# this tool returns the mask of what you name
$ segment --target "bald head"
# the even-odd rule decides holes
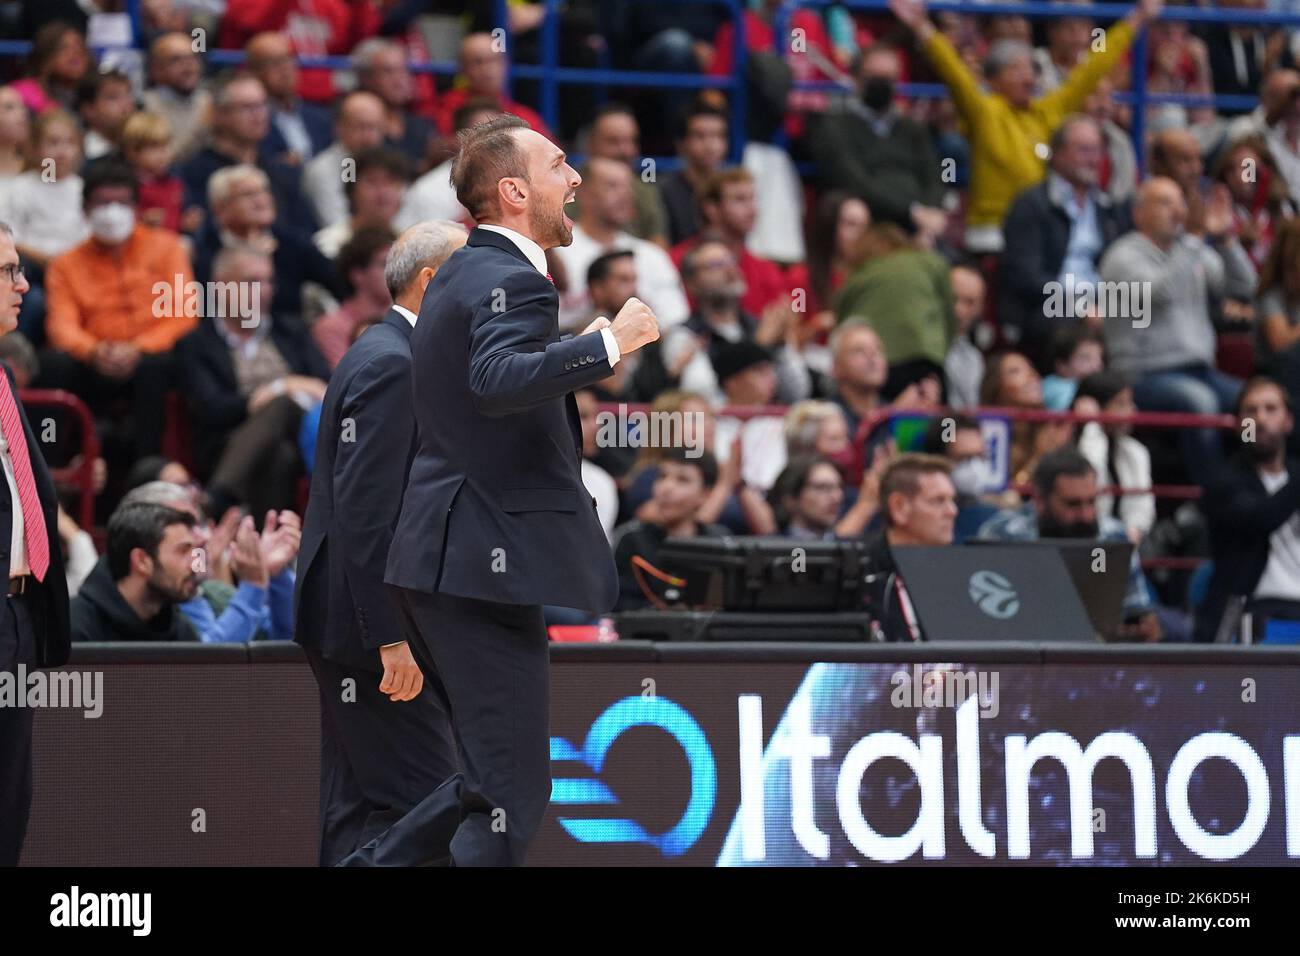
[[[191,93],[197,86],[202,76],[202,64],[198,55],[194,50],[190,36],[179,32],[163,33],[156,38],[150,47],[148,63],[151,82],[156,85],[166,87],[185,94]]]
[[[1155,175],[1173,179],[1188,195],[1200,189],[1200,179],[1203,173],[1203,164],[1199,142],[1192,133],[1184,129],[1166,129],[1157,134],[1152,141],[1151,154],[1151,172]]]
[[[335,124],[336,136],[347,154],[351,155],[379,146],[383,140],[384,131],[385,107],[383,101],[373,93],[365,91],[355,91],[346,95],[340,103]]]
[[[1169,177],[1155,176],[1144,182],[1138,189],[1133,206],[1133,218],[1138,231],[1163,248],[1171,244],[1183,230],[1187,215],[1187,205],[1180,186]]]
[[[499,98],[504,90],[506,71],[505,52],[500,43],[491,34],[481,32],[469,34],[462,40],[459,51],[459,61],[461,72],[467,82],[469,94],[475,97]]]
[[[1286,114],[1294,111],[1297,92],[1300,88],[1300,72],[1292,69],[1276,69],[1267,74],[1261,86],[1260,99],[1266,115],[1266,120],[1270,125],[1276,122]]]
[[[246,61],[249,71],[260,80],[271,98],[280,101],[292,101],[297,95],[298,72],[297,63],[291,42],[287,36],[281,33],[268,31],[254,35],[245,46]]]

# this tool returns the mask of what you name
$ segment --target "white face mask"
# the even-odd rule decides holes
[[[951,478],[955,489],[959,494],[968,495],[977,495],[983,492],[990,482],[991,474],[987,460],[983,458],[968,458],[957,463],[952,469]]]
[[[135,225],[135,213],[133,207],[124,203],[110,203],[93,209],[88,218],[89,226],[94,237],[107,244],[117,244],[123,242],[131,233]]]

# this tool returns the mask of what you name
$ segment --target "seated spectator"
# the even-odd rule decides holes
[[[381,227],[366,227],[355,233],[339,252],[336,263],[340,280],[348,294],[336,310],[319,319],[311,328],[312,337],[332,372],[352,342],[358,326],[380,320],[392,306],[392,298],[385,281],[385,264],[389,249],[397,236],[392,230]]]
[[[507,62],[504,50],[490,33],[476,32],[464,37],[461,42],[458,57],[460,72],[452,89],[440,94],[436,106],[438,113],[438,126],[444,136],[452,136],[455,130],[454,115],[470,99],[486,99],[494,103],[498,111],[516,116],[524,120],[531,128],[551,139],[552,134],[539,114],[531,108],[510,99],[506,94]]]
[[[203,75],[203,64],[189,34],[181,32],[167,32],[156,37],[150,46],[147,62],[149,85],[142,97],[144,109],[166,119],[172,131],[176,162],[185,163],[204,146],[212,101],[210,92],[199,85]]]
[[[176,232],[182,231],[182,209],[184,198],[184,185],[172,166],[171,132],[165,119],[155,114],[140,112],[127,119],[121,134],[122,156],[135,172],[139,182],[139,198],[136,209],[139,220],[148,225]],[[198,219],[192,219],[192,225],[199,225]]]
[[[640,155],[640,128],[635,115],[627,105],[615,102],[607,104],[596,113],[587,132],[586,147],[587,160],[604,159],[627,167],[632,181],[634,213],[626,228],[633,236],[667,248],[667,215],[659,191],[654,184],[658,176]],[[569,211],[574,220],[581,218],[586,191],[580,190],[578,198]],[[589,165],[581,170],[584,179],[589,178]]]
[[[1114,93],[1115,83],[1108,78],[1098,83],[1094,91],[1086,100],[1082,112],[1096,121],[1102,130],[1105,152],[1099,172],[1098,184],[1106,193],[1114,205],[1122,207],[1129,203],[1136,189],[1138,174],[1137,158],[1130,131],[1120,124],[1127,121],[1124,107],[1117,103]]]
[[[761,415],[742,420],[729,417],[722,418],[717,425],[717,440],[720,446],[720,458],[724,467],[738,467],[740,476],[745,484],[761,490],[769,489],[784,463],[781,455],[785,445],[783,418],[775,415]],[[778,378],[771,351],[754,341],[743,339],[723,346],[718,352],[714,367],[723,395],[723,406],[735,408],[761,408],[773,404]],[[732,458],[742,458],[738,465]]]
[[[727,158],[729,147],[729,120],[727,114],[715,106],[702,102],[694,102],[685,112],[679,122],[676,139],[677,155],[683,164],[678,169],[659,177],[659,193],[667,218],[667,236],[670,245],[676,245],[697,235],[703,225],[696,197],[707,178],[720,169]]]
[[[312,283],[336,294],[342,294],[334,265],[307,236],[277,222],[276,207],[269,176],[258,166],[243,164],[223,168],[214,173],[206,187],[211,215],[194,242],[195,275],[199,282],[208,282],[211,277],[213,259],[223,248],[248,248],[272,255],[277,281],[272,309],[277,314],[303,315],[304,311],[304,283]]]
[[[86,238],[88,230],[83,199],[83,182],[79,173],[82,163],[79,127],[71,114],[56,108],[39,115],[33,126],[29,168],[17,177],[10,192],[5,215],[13,230],[16,249],[26,265],[44,269],[52,258],[76,246]]]
[[[231,539],[225,540],[209,525],[188,490],[175,484],[161,480],[138,486],[123,499],[119,509],[141,504],[171,508],[191,515],[206,558],[197,592],[179,606],[204,643],[245,643],[257,639],[292,640],[295,575],[293,567],[301,539],[301,518],[291,510],[267,515],[262,532],[257,533],[252,515],[241,516]],[[238,585],[233,585],[212,576],[207,565],[225,559]],[[219,548],[227,553],[219,556],[213,553]]]
[[[984,355],[974,341],[973,335],[984,314],[986,289],[984,277],[979,271],[969,266],[957,265],[950,270],[949,279],[953,298],[954,336],[944,363],[948,406],[955,408],[969,408],[979,403],[979,390],[985,371]]]
[[[118,152],[123,124],[135,110],[135,99],[130,78],[121,70],[111,69],[88,73],[78,87],[76,101],[77,112],[86,130],[83,143],[83,154],[87,162]]]
[[[254,324],[228,306],[218,310],[228,314],[204,318],[195,330],[176,345],[178,370],[194,422],[196,470],[210,492],[214,514],[223,514],[228,506],[242,502],[254,516],[291,507],[302,467],[296,440],[304,411],[322,400],[330,370],[303,324],[291,316],[272,315],[274,276],[270,256],[249,249],[229,248],[219,253],[213,265],[213,281],[253,289],[259,318]]]
[[[329,146],[333,139],[333,128],[329,111],[321,105],[304,101],[299,94],[300,73],[290,37],[278,32],[263,32],[253,36],[244,47],[247,70],[261,82],[266,91],[270,113],[269,132],[262,145],[263,151],[278,160],[292,166],[301,167]]]
[[[591,307],[587,317],[578,327],[583,329],[599,317],[614,318],[637,290],[638,275],[633,252],[629,249],[616,249],[596,257],[587,269],[586,277],[587,289]],[[656,390],[643,395],[637,394],[632,370],[641,366],[641,357],[630,361],[620,361],[610,376],[593,386],[592,391],[603,401],[615,401],[624,397],[633,401],[652,401],[657,395],[657,384],[650,386]]]
[[[1300,204],[1300,99],[1295,92],[1300,86],[1300,73],[1293,69],[1275,71],[1276,79],[1270,76],[1269,88],[1262,100],[1267,109],[1262,122],[1265,141],[1285,181],[1292,201]]]
[[[135,456],[157,453],[162,437],[167,394],[173,383],[172,347],[197,321],[184,306],[191,279],[189,259],[177,235],[135,222],[140,185],[134,172],[124,165],[104,160],[87,170],[84,183],[84,208],[92,236],[50,262],[46,277],[47,310],[46,333],[51,350],[43,356],[42,386],[65,388],[80,396],[99,417],[109,415],[111,402],[118,397],[129,397]]]
[[[1047,42],[1045,46],[1036,48],[1033,53],[1034,65],[1040,94],[1050,92],[1058,88],[1075,68],[1086,59],[1092,40],[1095,21],[1085,17],[1055,17],[1046,21],[1044,29]]]
[[[842,474],[832,460],[816,455],[793,457],[774,481],[769,496],[775,515],[776,525],[781,535],[809,540],[830,540],[859,537],[878,511],[876,492],[878,475],[871,475],[852,504],[844,510],[846,498]]]
[[[703,523],[717,522],[729,528],[733,534],[774,533],[771,510],[760,491],[742,481],[743,451],[738,433],[732,440],[727,463],[719,472],[696,516]],[[703,396],[682,391],[666,391],[657,396],[649,410],[650,421],[680,421],[680,445],[698,459],[700,452],[707,452],[716,458],[718,449],[718,425],[713,408]],[[635,461],[623,480],[626,510],[639,520],[653,522],[657,520],[656,507],[652,499],[658,464],[674,445],[666,442],[647,442],[639,448]]]
[[[865,202],[878,220],[894,223],[909,232],[923,230],[933,237],[945,229],[948,216],[942,206],[944,182],[930,132],[925,126],[910,117],[896,99],[895,86],[903,79],[902,58],[896,48],[879,43],[861,52],[857,73],[857,99],[847,99],[842,109],[826,113],[812,128],[808,145],[824,188],[845,192]]]
[[[987,92],[949,40],[930,23],[923,0],[890,0],[890,9],[919,38],[933,66],[943,79],[969,132],[972,154],[972,170],[965,245],[971,253],[998,252],[1002,247],[1002,222],[1015,195],[1042,179],[1046,151],[1040,148],[1068,115],[1081,109],[1088,95],[1124,56],[1136,34],[1160,13],[1163,0],[1141,0],[1125,19],[1108,29],[1099,52],[1090,53],[1054,91],[1036,98],[1032,49],[1021,41],[1005,40],[993,44],[983,64],[989,88]]]
[[[74,110],[77,87],[87,72],[94,66],[82,32],[68,22],[54,21],[45,24],[35,32],[24,76],[12,84],[29,110],[36,115],[58,108]]]
[[[954,524],[958,511],[950,464],[943,458],[931,455],[908,453],[899,456],[885,468],[880,480],[880,499],[884,526],[867,540],[868,608],[878,640],[892,641],[920,641],[925,639],[904,582],[898,572],[893,553],[894,548],[912,546],[944,546],[953,544]]]
[[[922,439],[921,449],[924,453],[946,458],[952,466],[950,477],[954,486],[958,511],[954,526],[954,543],[961,543],[976,536],[983,524],[1000,510],[987,492],[993,476],[982,430],[978,421],[963,414],[933,418]]]
[[[567,286],[561,295],[560,324],[561,330],[576,330],[590,310],[590,300],[586,286],[586,271],[599,255],[617,249],[632,250],[638,281],[637,296],[652,309],[663,330],[683,323],[690,311],[678,272],[667,252],[653,243],[637,238],[628,231],[635,215],[632,172],[626,164],[594,156],[588,162],[582,189],[584,200],[572,230],[572,243],[551,250],[563,265]]]
[[[942,383],[944,363],[956,332],[948,265],[937,253],[915,247],[900,227],[889,222],[870,225],[858,247],[854,269],[833,302],[838,321],[862,317],[878,333],[890,363],[885,395],[894,396],[909,385],[929,376]]]
[[[1132,425],[1090,422],[1082,425],[1077,444],[1078,449],[1090,462],[1103,488],[1124,488],[1125,494],[1100,493],[1096,502],[1099,514],[1116,518],[1121,521],[1134,545],[1138,544],[1150,532],[1156,517],[1154,496],[1150,492],[1152,477],[1150,455],[1145,446],[1131,435]],[[1071,411],[1081,414],[1106,414],[1130,416],[1136,411],[1131,389],[1122,376],[1112,372],[1099,371],[1082,379],[1072,401]]]
[[[1163,20],[1151,23],[1147,36],[1150,52],[1147,61],[1146,87],[1153,93],[1192,96],[1208,96],[1214,93],[1205,42],[1192,34],[1186,21]],[[1214,108],[1205,106],[1188,107],[1178,103],[1162,102],[1147,106],[1146,119],[1149,128],[1156,130],[1210,125],[1215,119]]]
[[[1018,332],[1017,347],[1041,366],[1045,364],[1050,343],[1058,328],[1097,317],[1098,263],[1104,250],[1123,231],[1119,214],[1098,182],[1104,152],[1101,129],[1092,118],[1078,115],[1067,118],[1052,135],[1050,168],[1045,180],[1021,192],[1012,202],[1004,223],[1005,247],[998,264],[998,317],[1004,328]]]
[[[270,183],[279,225],[309,234],[317,229],[316,216],[302,190],[300,170],[276,158],[261,147],[270,131],[268,100],[261,82],[249,74],[227,73],[217,78],[213,86],[209,143],[181,166],[180,172],[191,201],[206,205],[209,180],[218,169],[241,164],[258,166],[266,173]]]
[[[7,209],[10,192],[19,175],[27,167],[31,135],[31,125],[28,113],[18,93],[11,86],[2,86],[0,90],[0,210]]]
[[[1073,401],[1078,383],[1085,377],[1103,371],[1105,364],[1105,338],[1099,330],[1083,323],[1060,327],[1053,336],[1050,351],[1053,372],[1042,380],[1043,407],[1055,411],[1065,411]]]
[[[665,332],[653,366],[649,355],[642,359],[642,368],[665,376],[660,387],[681,387],[721,400],[723,391],[716,364],[724,347],[744,340],[774,350],[779,401],[787,404],[809,396],[812,380],[794,339],[795,314],[787,308],[770,309],[760,322],[743,309],[744,277],[729,244],[708,238],[697,243],[681,263],[682,275],[695,308],[686,322]]]
[[[1244,614],[1250,614],[1252,637],[1257,641],[1268,635],[1270,621],[1300,621],[1300,458],[1286,455],[1287,441],[1295,426],[1292,402],[1278,383],[1265,377],[1255,377],[1244,384],[1237,409],[1244,433],[1253,428],[1253,440],[1243,441],[1239,455],[1215,473],[1200,502],[1207,517],[1213,570],[1206,596],[1196,615],[1196,640],[1205,642],[1221,640],[1245,630]]]
[[[657,465],[652,495],[653,517],[636,519],[615,529],[613,543],[615,563],[619,574],[620,588],[616,609],[621,611],[645,607],[653,602],[639,582],[646,579],[651,594],[655,593],[654,584],[659,584],[662,592],[662,578],[645,568],[646,564],[657,569],[659,549],[668,537],[724,536],[730,533],[727,528],[701,521],[697,515],[718,478],[718,463],[708,451],[692,457],[688,448],[672,447],[665,450]]]
[[[1297,214],[1297,206],[1290,198],[1286,185],[1262,137],[1254,136],[1236,141],[1225,148],[1214,168],[1213,179],[1225,185],[1232,198],[1232,228],[1257,270],[1263,267],[1276,236],[1287,220]]]
[[[980,394],[980,405],[1030,410],[1043,409],[1042,382],[1037,372],[1025,356],[1015,352],[1003,352],[990,357]],[[1027,485],[1038,462],[1043,456],[1070,443],[1073,437],[1073,426],[1068,422],[1041,422],[1015,421],[1012,426],[1012,439],[1009,461],[1011,485]]]
[[[584,486],[593,499],[601,525],[611,543],[619,512],[619,494],[615,480],[596,460],[600,452],[598,444],[599,430],[599,399],[592,389],[584,389],[574,394],[582,427],[583,442],[581,468],[581,477]]]
[[[403,153],[415,170],[425,169],[428,150],[435,131],[433,124],[410,111],[415,91],[412,75],[408,66],[406,52],[400,44],[388,39],[373,37],[358,44],[351,55],[360,89],[374,94],[384,104],[383,145]]]
[[[124,488],[128,492],[151,482],[163,482],[181,487],[195,500],[195,493],[199,487],[183,464],[160,455],[148,455],[137,460],[128,473]]]
[[[239,49],[256,34],[275,32],[288,37],[298,58],[316,58],[345,54],[354,41],[352,29],[354,14],[346,0],[286,0],[275,3],[230,3],[221,16],[217,46],[222,49]],[[311,102],[329,102],[335,93],[331,70],[318,68],[302,69],[299,80],[299,93]]]
[[[671,252],[674,263],[681,269],[686,255],[705,238],[722,240],[736,257],[745,284],[741,304],[748,313],[758,315],[775,303],[788,307],[790,300],[790,284],[788,278],[777,264],[753,255],[746,249],[746,238],[754,227],[757,217],[757,189],[753,176],[745,169],[732,167],[718,172],[708,179],[698,198],[704,226],[699,235],[673,247]]]
[[[844,413],[853,445],[859,448],[866,437],[862,432],[863,425],[887,404],[881,395],[888,376],[888,365],[883,345],[878,334],[864,319],[848,319],[836,327],[831,336],[833,399]]]
[[[1211,296],[1250,297],[1255,287],[1254,271],[1243,249],[1230,233],[1231,209],[1226,193],[1216,193],[1204,214],[1204,237],[1185,231],[1188,209],[1179,186],[1169,179],[1159,177],[1147,180],[1139,190],[1133,210],[1136,229],[1117,240],[1103,257],[1100,270],[1103,280],[1132,289],[1131,300],[1148,288],[1151,301],[1131,315],[1106,315],[1105,331],[1110,367],[1129,378],[1139,409],[1215,414],[1231,409],[1240,387],[1239,381],[1215,369],[1216,337],[1210,310]],[[1222,459],[1219,437],[1214,429],[1188,429],[1182,433],[1184,461],[1194,481],[1203,482]]]
[[[454,159],[454,155],[416,179],[406,192],[395,223],[397,229],[402,230],[421,222],[432,220],[444,220],[468,224],[472,223],[467,210],[460,204],[450,180],[450,174]],[[491,101],[482,99],[468,101],[456,112],[454,121],[456,133],[489,120],[499,114]]]
[[[786,459],[792,460],[797,457],[815,455],[831,461],[845,475],[852,463],[851,437],[843,409],[832,401],[806,400],[794,404],[787,411],[784,422]]]
[[[317,232],[313,237],[313,241],[322,254],[333,260],[357,231],[367,228],[381,228],[395,232],[394,223],[402,204],[405,191],[410,181],[410,166],[402,154],[382,146],[358,154],[355,158],[355,175],[344,186],[348,213],[346,218]]]
[[[343,96],[335,106],[334,142],[306,164],[303,170],[302,189],[312,206],[322,229],[346,220],[348,213],[345,185],[356,177],[356,154],[381,147],[384,137],[385,106],[378,96],[365,91],[356,91]]]
[[[831,191],[823,194],[813,211],[806,238],[807,262],[788,269],[788,280],[794,298],[792,304],[803,322],[812,326],[821,342],[835,322],[832,302],[853,269],[862,239],[871,222],[871,211],[864,202],[843,191]]]
[[[1073,448],[1062,448],[1044,457],[1035,467],[1033,477],[1035,492],[1035,508],[1004,512],[992,518],[980,529],[979,538],[983,540],[1013,540],[1030,541],[1042,538],[1075,538],[1108,541],[1128,541],[1128,535],[1122,523],[1109,515],[1099,515],[1097,505],[1098,488],[1097,475],[1086,458]],[[1163,628],[1156,612],[1153,596],[1140,564],[1138,553],[1134,548],[1131,560],[1128,586],[1123,603],[1124,620],[1113,634],[1101,635],[1106,641],[1157,642],[1163,637]]]
[[[1300,219],[1290,219],[1281,223],[1268,257],[1261,269],[1259,277],[1256,338],[1256,361],[1260,370],[1278,379],[1292,397],[1300,395]]]
[[[139,504],[116,509],[108,523],[106,556],[87,577],[70,605],[72,641],[86,642],[199,641],[199,633],[178,606],[196,595],[200,577],[194,566],[194,556],[202,541],[191,514],[159,505]]]
[[[1187,205],[1186,229],[1197,234],[1203,231],[1203,222],[1212,184],[1205,175],[1201,145],[1196,137],[1186,129],[1163,129],[1152,138],[1148,179],[1156,177],[1168,178],[1177,184]]]

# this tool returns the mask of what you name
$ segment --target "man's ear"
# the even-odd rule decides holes
[[[422,296],[423,294],[434,277],[436,273],[435,269],[426,266],[421,269],[418,275],[418,279]]]
[[[521,186],[520,180],[514,177],[505,177],[498,181],[499,200],[505,205],[521,209],[527,198],[525,191]]]
[[[134,572],[137,571],[146,577],[151,575],[153,568],[153,560],[144,548],[133,548],[130,554],[129,568]]]

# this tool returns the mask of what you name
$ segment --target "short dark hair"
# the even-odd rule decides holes
[[[726,112],[714,105],[697,100],[689,104],[679,116],[675,132],[676,140],[681,141],[689,134],[692,121],[700,117],[714,118],[722,121],[728,130],[730,129],[729,117]]]
[[[608,101],[597,110],[593,116],[590,124],[593,129],[605,117],[616,115],[625,115],[637,120],[636,114],[630,106],[620,101]]]
[[[108,567],[114,581],[122,581],[130,572],[130,557],[133,550],[139,547],[156,560],[158,556],[158,549],[168,527],[179,524],[192,529],[196,520],[189,514],[166,506],[140,503],[118,508],[110,517],[107,530],[107,553]]]
[[[946,457],[950,443],[944,440],[944,435],[947,430],[947,423],[951,420],[954,437],[957,432],[971,430],[982,431],[978,421],[966,414],[955,412],[934,418],[925,431],[921,444],[921,451],[927,454]]]
[[[894,493],[900,493],[909,499],[919,493],[921,476],[928,474],[941,474],[951,477],[952,465],[946,458],[936,455],[917,453],[906,453],[899,456],[888,465],[881,476],[879,497],[886,525],[890,524],[889,498]]]
[[[125,187],[130,189],[133,205],[138,201],[139,191],[139,181],[133,169],[128,165],[116,159],[103,159],[86,165],[82,173],[83,187],[83,209],[88,209],[93,194],[98,189],[112,187]]]
[[[795,497],[802,493],[810,478],[813,470],[819,466],[826,465],[839,474],[839,470],[832,461],[824,456],[815,454],[797,455],[789,461],[776,478],[768,495],[769,502],[777,513],[778,524],[783,525],[787,523],[790,517],[784,505],[784,498]]]
[[[135,462],[128,472],[125,484],[125,491],[129,492],[145,484],[159,479],[164,468],[170,463],[170,459],[160,455],[146,455]]]
[[[386,147],[380,146],[360,151],[353,158],[355,164],[353,177],[344,183],[347,198],[351,201],[357,182],[372,171],[381,170],[406,183],[411,180],[411,163],[404,154]]]
[[[82,77],[76,88],[74,102],[75,108],[79,110],[95,101],[104,87],[112,83],[121,83],[133,90],[131,79],[125,72],[115,68],[92,70]]]
[[[656,465],[661,465],[665,462],[674,462],[695,467],[700,471],[705,489],[712,489],[718,480],[718,464],[714,455],[706,450],[700,450],[697,454],[685,446],[673,445],[665,448]]]
[[[623,259],[629,259],[633,257],[633,251],[629,249],[617,249],[598,256],[588,267],[586,278],[588,287],[595,283],[603,281],[608,276],[614,262]]]
[[[1267,375],[1259,374],[1251,377],[1243,385],[1239,393],[1235,407],[1235,414],[1240,418],[1245,399],[1249,393],[1260,388],[1271,387],[1275,388],[1280,392],[1284,406],[1289,413],[1294,413],[1292,398],[1284,385],[1276,379]]]
[[[718,245],[730,250],[729,246],[723,239],[710,235],[705,235],[700,238],[684,255],[679,266],[679,271],[683,282],[693,278],[698,270],[697,262],[702,255],[702,250],[711,245]]]
[[[458,135],[460,149],[453,161],[450,177],[458,199],[474,220],[479,221],[499,211],[496,190],[500,179],[512,177],[528,179],[527,158],[516,141],[516,131],[531,128],[523,119],[509,114],[501,114],[488,121],[461,131]]]
[[[376,254],[392,245],[397,236],[390,228],[382,226],[370,226],[357,230],[341,248],[335,260],[336,272],[348,296],[356,291],[349,277],[353,270],[367,268]]]
[[[502,112],[499,103],[488,97],[472,97],[465,102],[452,113],[453,130],[457,132],[470,128],[470,121],[477,113],[486,112],[498,114]]]
[[[1089,342],[1097,344],[1105,352],[1105,340],[1101,332],[1081,322],[1059,327],[1052,336],[1050,348],[1050,356],[1054,367],[1057,362],[1067,362],[1082,344]]]
[[[1059,478],[1063,476],[1070,477],[1081,477],[1088,474],[1096,474],[1095,470],[1087,458],[1074,447],[1065,447],[1052,452],[1043,457],[1033,471],[1032,480],[1039,501],[1045,501],[1051,495]]]
[[[1113,371],[1101,371],[1084,377],[1078,384],[1072,403],[1080,398],[1092,398],[1102,408],[1116,396],[1130,386],[1129,380],[1121,373]]]

